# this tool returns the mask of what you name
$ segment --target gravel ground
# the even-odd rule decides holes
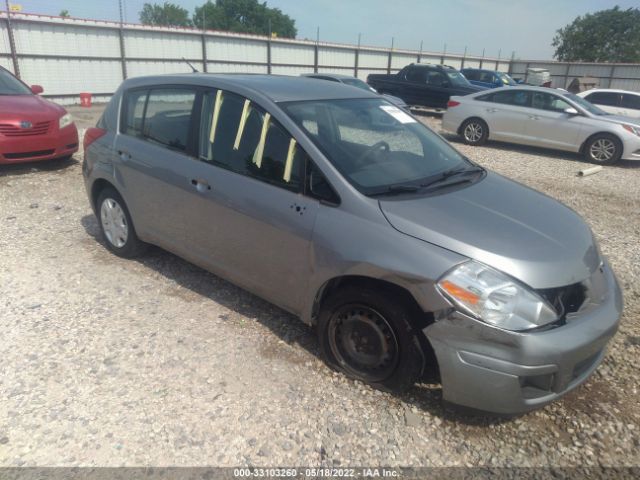
[[[626,307],[621,326],[601,367],[586,384],[563,399],[539,411],[511,419],[467,415],[442,406],[439,385],[419,385],[402,397],[381,393],[331,371],[320,361],[314,334],[292,316],[238,288],[166,252],[155,249],[138,261],[125,261],[110,254],[103,245],[83,188],[80,160],[0,168],[0,292],[0,354],[3,362],[0,383],[0,466],[337,465],[440,466],[634,466],[640,463],[640,406],[637,398],[640,376],[636,363],[640,350],[640,218],[640,163],[626,162],[589,177],[578,178],[575,173],[585,166],[576,155],[498,144],[473,149],[458,143],[454,145],[478,163],[559,199],[587,218],[624,289]],[[101,107],[88,110],[72,109],[81,128],[92,125]],[[439,118],[424,116],[422,120],[439,130]]]

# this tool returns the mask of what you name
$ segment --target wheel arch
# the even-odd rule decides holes
[[[466,123],[471,120],[478,120],[482,122],[486,127],[487,131],[487,137],[488,139],[491,133],[488,123],[488,122],[481,117],[477,115],[473,115],[464,119],[460,124],[457,130],[457,135],[462,135],[463,131],[463,128]]]
[[[91,203],[94,211],[97,211],[97,201],[100,194],[105,188],[112,188],[122,196],[121,192],[118,189],[112,182],[103,178],[97,178],[93,183],[91,187]]]
[[[580,155],[585,153],[585,149],[588,143],[595,137],[600,135],[604,135],[612,137],[616,139],[619,143],[622,148],[624,148],[624,145],[622,141],[619,136],[614,133],[607,131],[601,131],[592,134],[585,139],[582,143],[579,150]]]

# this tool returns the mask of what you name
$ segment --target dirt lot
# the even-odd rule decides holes
[[[125,261],[110,254],[103,245],[83,188],[80,157],[68,162],[0,168],[0,330],[1,375],[0,380],[0,465],[116,466],[121,465],[371,465],[408,466],[479,465],[509,466],[638,465],[640,461],[640,405],[638,401],[640,340],[640,163],[625,162],[589,177],[578,178],[575,173],[585,166],[576,155],[496,144],[474,149],[455,143],[460,150],[483,165],[561,200],[585,217],[611,261],[624,290],[626,306],[621,327],[602,366],[587,383],[560,402],[513,420],[470,416],[442,407],[438,385],[419,385],[402,398],[381,393],[331,372],[318,357],[316,339],[310,330],[288,314],[242,290],[157,248],[138,261]],[[88,110],[72,109],[81,128],[92,125],[101,107]],[[425,116],[423,120],[438,129],[439,119]]]

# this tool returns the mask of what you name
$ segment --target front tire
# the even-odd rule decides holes
[[[318,331],[321,353],[326,364],[352,378],[359,380],[381,390],[400,393],[408,389],[420,379],[424,368],[425,358],[416,332],[411,323],[412,309],[407,305],[387,292],[365,288],[347,287],[337,291],[324,301],[321,307],[318,323]]]
[[[619,139],[612,135],[605,133],[596,135],[587,141],[584,150],[585,158],[587,161],[601,165],[610,165],[619,161],[622,155],[623,147]]]
[[[132,220],[126,205],[120,194],[114,188],[105,188],[100,192],[97,202],[97,215],[100,228],[108,249],[115,254],[124,258],[132,258],[138,256],[143,252],[145,245],[137,236]]]
[[[465,120],[460,128],[460,133],[465,144],[476,146],[479,146],[485,144],[488,138],[489,132],[488,124],[479,118],[471,118],[466,120]]]

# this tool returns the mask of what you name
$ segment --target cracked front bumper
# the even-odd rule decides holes
[[[599,286],[600,295],[591,299],[562,326],[541,331],[515,332],[498,329],[457,312],[428,326],[424,331],[436,354],[440,370],[444,401],[479,410],[503,414],[518,414],[540,407],[557,399],[582,383],[593,373],[604,357],[607,343],[617,330],[623,304],[621,292],[611,268],[605,263],[592,277]]]

